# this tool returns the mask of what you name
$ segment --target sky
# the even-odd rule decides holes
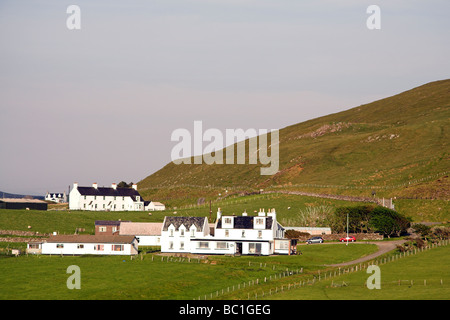
[[[60,1],[0,0],[0,190],[5,192],[38,195],[65,191],[75,182],[84,185],[110,186],[114,181],[138,182],[171,162],[171,151],[177,142],[171,141],[171,132],[182,127],[193,132],[194,121],[202,121],[204,129],[278,129],[314,118],[348,109],[402,92],[429,82],[449,78],[450,58],[450,2],[446,0],[373,1],[357,0],[334,1],[330,0],[196,0]],[[366,9],[374,3],[380,8],[380,29],[369,29],[366,23],[371,15]],[[80,7],[80,29],[69,29],[66,22],[74,17],[66,10],[71,4]]]

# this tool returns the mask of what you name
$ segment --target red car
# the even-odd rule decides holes
[[[344,237],[339,240],[342,242],[355,242],[356,240],[357,239],[353,236],[347,236],[349,237]]]

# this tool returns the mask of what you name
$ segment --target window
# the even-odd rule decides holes
[[[228,243],[226,242],[217,242],[216,244],[216,248],[219,249],[228,249]]]
[[[113,251],[124,251],[124,246],[122,245],[113,245],[112,248]]]
[[[64,244],[56,244],[56,248],[62,248],[60,249],[64,248]]]
[[[231,224],[232,223],[232,219],[228,217],[224,218],[224,223],[227,224]]]
[[[173,229],[169,229],[169,236],[172,237],[174,236],[174,230]]]
[[[173,241],[170,241],[169,244],[169,249],[172,250],[174,249]]]
[[[258,238],[262,238],[262,231],[259,230],[258,233]]]
[[[115,226],[113,227],[112,228],[112,232],[116,232],[117,231],[117,227]]]
[[[180,237],[184,237],[184,229],[180,229]]]
[[[194,228],[193,227],[190,231],[191,233],[191,237],[194,238],[195,236],[196,229]]]
[[[180,242],[180,249],[183,250],[184,250],[184,242]]]
[[[103,204],[103,209],[105,209],[105,204]]]
[[[104,251],[104,245],[95,245],[94,248],[95,251]]]
[[[199,242],[198,244],[198,248],[201,249],[209,249],[209,242]]]
[[[30,249],[40,249],[40,244],[29,244],[28,247]]]
[[[84,210],[86,208],[86,204],[84,204],[83,206]]]
[[[100,227],[99,228],[99,232],[106,232],[107,231],[107,227],[103,226],[102,226]]]
[[[84,244],[77,244],[77,249],[83,249],[84,248]]]
[[[242,230],[242,234],[241,237],[244,238],[245,238],[245,230]]]
[[[264,218],[255,218],[255,224],[259,226],[260,226],[264,225]]]
[[[229,231],[227,228],[225,231],[225,237],[229,237]]]

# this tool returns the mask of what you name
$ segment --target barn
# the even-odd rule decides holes
[[[4,199],[0,199],[0,209],[14,209],[41,210],[47,210],[48,208],[48,204],[44,201],[36,199],[13,198],[2,198]]]

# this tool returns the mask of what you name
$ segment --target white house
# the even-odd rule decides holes
[[[149,201],[145,201],[145,210],[148,211],[163,211],[166,209],[164,204],[160,203],[161,202]]]
[[[137,186],[135,183],[132,188],[118,188],[114,182],[111,187],[98,187],[98,183],[94,183],[91,187],[79,187],[78,183],[74,183],[73,188],[70,192],[69,197],[69,210],[76,210],[101,211],[144,211],[144,201],[137,190]]]
[[[67,201],[67,196],[65,192],[61,193],[51,193],[47,192],[45,196],[44,200],[49,201],[51,201],[57,203],[66,203]]]
[[[170,217],[166,216],[164,219],[163,226],[161,230],[161,252],[184,253],[189,253],[193,252],[192,243],[193,239],[209,237],[210,233],[210,230],[207,218],[205,217]]]
[[[161,246],[161,231],[164,223],[157,223],[135,222],[123,222],[123,220],[120,224],[119,235],[131,235],[136,236],[140,246]]]
[[[138,254],[138,244],[137,239],[133,236],[107,235],[102,236],[94,235],[54,235],[45,240],[35,241],[28,243],[27,248],[28,253],[54,254],[57,255],[83,255],[87,254],[104,255],[133,255]]]
[[[163,226],[161,238],[161,252],[185,252],[197,254],[231,254],[254,255],[290,254],[294,251],[293,246],[296,240],[284,239],[284,229],[276,220],[276,213],[274,209],[270,210],[267,214],[263,210],[259,212],[257,216],[249,216],[244,212],[242,216],[228,215],[222,215],[219,207],[217,215],[217,219],[212,232],[211,232],[206,218],[166,217]]]

